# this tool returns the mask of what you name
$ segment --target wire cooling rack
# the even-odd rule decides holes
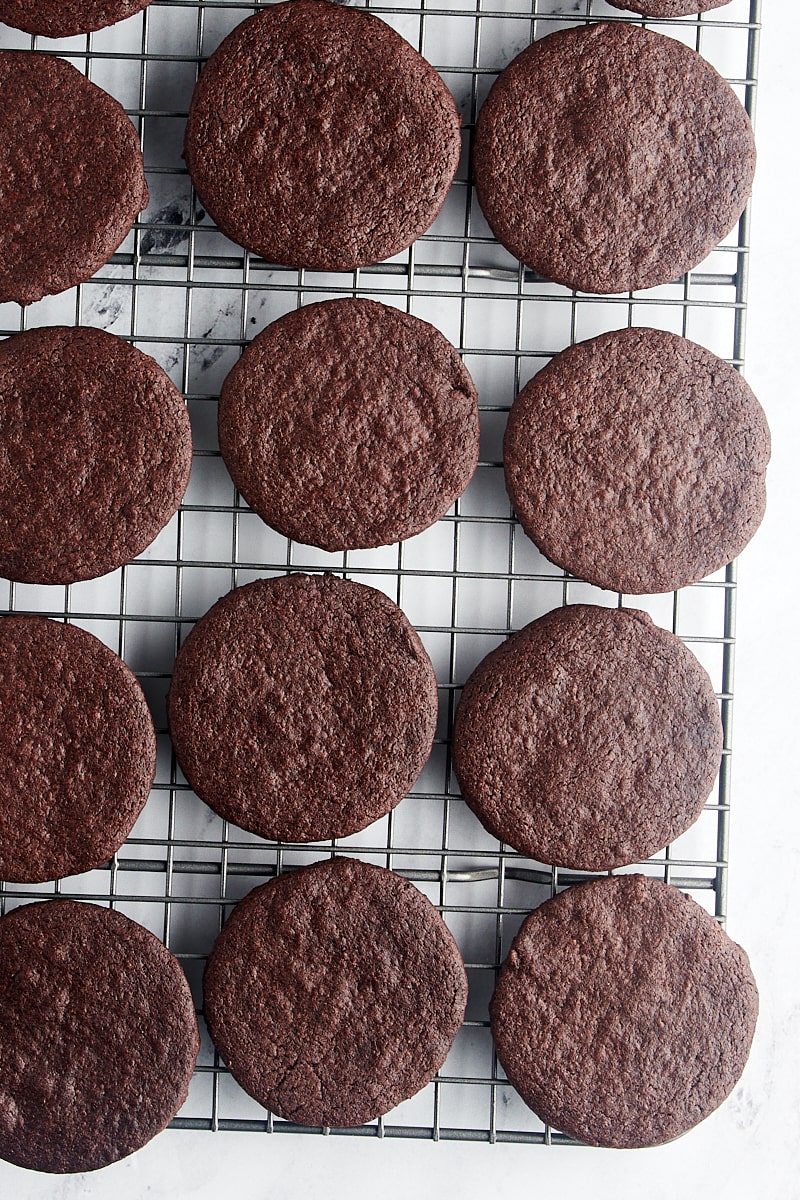
[[[443,211],[427,236],[389,262],[348,274],[329,275],[277,268],[242,251],[214,228],[193,193],[181,156],[184,121],[198,70],[226,33],[259,6],[225,0],[155,2],[145,12],[107,31],[56,43],[0,28],[0,47],[57,51],[121,101],[141,133],[151,199],[148,210],[110,263],[85,285],[26,308],[0,304],[0,335],[46,324],[94,324],[127,338],[159,361],[187,397],[196,451],[191,482],[182,510],[143,555],[109,577],[69,587],[32,587],[0,581],[0,611],[35,612],[84,626],[124,657],[142,682],[159,729],[159,766],[152,796],[125,846],[107,867],[56,884],[0,887],[3,912],[22,901],[55,894],[110,904],[158,934],[181,960],[201,1010],[201,978],[206,955],[231,906],[254,886],[285,869],[343,851],[406,874],[438,906],[464,954],[471,987],[466,1020],[442,1072],[423,1092],[370,1126],[342,1132],[359,1135],[556,1143],[569,1140],[540,1123],[508,1085],[492,1051],[487,1008],[498,966],[526,912],[579,876],[528,861],[490,838],[459,798],[447,742],[461,686],[477,662],[512,631],[563,602],[623,603],[623,598],[573,579],[547,562],[515,525],[503,484],[501,446],[506,414],[516,391],[557,352],[573,342],[626,324],[659,326],[690,337],[739,367],[743,365],[749,217],[699,268],[669,286],[613,297],[578,296],[525,270],[493,240],[469,184],[469,141],[477,112],[496,74],[533,38],[584,21],[636,19],[596,0],[462,0],[442,8],[425,0],[371,7],[436,65],[455,96],[464,120],[464,158]],[[176,650],[196,619],[226,590],[255,578],[297,570],[330,570],[386,591],[414,621],[434,662],[440,687],[440,722],[431,760],[410,794],[395,811],[354,838],[311,846],[265,843],[221,821],[194,796],[177,768],[166,732],[165,697]],[[222,380],[250,338],[285,311],[321,298],[356,294],[397,306],[436,324],[461,351],[481,396],[482,452],[475,479],[453,511],[426,533],[383,550],[329,554],[287,541],[266,527],[237,496],[218,453],[215,403]],[[680,593],[631,600],[684,639],[710,672],[721,704],[726,743],[717,789],[696,826],[642,868],[687,891],[721,920],[725,920],[736,570],[732,567]],[[696,48],[729,79],[750,113],[754,111],[760,0],[734,0],[704,17],[646,23]],[[205,1033],[188,1101],[174,1128],[301,1132],[249,1100],[221,1065]]]

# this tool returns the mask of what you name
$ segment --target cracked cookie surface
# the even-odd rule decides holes
[[[142,687],[122,660],[93,635],[74,625],[61,624],[42,617],[13,615],[0,618],[0,879],[32,883],[64,878],[97,868],[109,860],[126,839],[147,800],[156,769],[156,735]]]
[[[603,871],[649,858],[686,830],[699,817],[718,771],[723,741],[719,709],[711,680],[698,661],[676,636],[655,626],[645,612],[574,605],[554,610],[513,635],[483,660],[465,685],[455,721],[452,745],[453,763],[465,800],[494,836],[537,861],[577,870]]]
[[[188,482],[192,452],[190,420],[181,395],[155,360],[116,336],[92,327],[44,327],[17,334],[0,344],[0,575],[25,583],[66,584],[102,576],[128,562],[147,547],[177,511]]]
[[[293,575],[246,584],[225,596],[199,621],[179,652],[168,697],[169,728],[181,767],[194,790],[218,815],[266,838],[304,842],[348,836],[388,813],[405,795],[429,756],[436,727],[438,696],[433,666],[415,630],[397,605],[376,589],[329,575]]]
[[[289,538],[331,551],[383,546],[419,533],[443,516],[465,489],[477,465],[480,437],[476,390],[455,349],[435,327],[411,315],[369,300],[348,298],[309,305],[275,321],[251,343],[224,383],[219,408],[219,445],[234,482],[248,503],[267,523]]]
[[[132,1153],[166,1127],[185,1100],[199,1047],[199,1037],[191,991],[178,961],[152,934],[120,913],[91,904],[59,899],[21,906],[0,919],[0,1157],[22,1167],[55,1173],[92,1172]]]
[[[431,225],[443,203],[460,158],[460,119],[453,99],[439,75],[402,37],[371,13],[319,0],[286,0],[252,16],[233,31],[205,65],[193,95],[185,138],[185,160],[202,202],[225,235],[271,262],[316,270],[347,271],[385,259],[405,249]]]
[[[557,32],[534,43],[501,72],[478,116],[473,153],[474,176],[480,205],[496,237],[514,255],[545,278],[577,290],[606,294],[653,287],[671,282],[702,261],[732,228],[748,200],[755,168],[755,145],[750,121],[732,88],[699,54],[675,40],[619,20]]]
[[[4,146],[0,167],[0,301],[16,301],[23,306],[89,279],[118,248],[149,201],[139,137],[121,105],[62,58],[33,51],[0,51],[0,145]]]
[[[151,0],[0,0],[0,21],[29,33],[54,38],[70,37],[95,31],[128,18],[146,7]]]
[[[204,1012],[213,1040],[236,1080],[252,1097],[279,1116],[306,1126],[360,1126],[383,1114],[424,1087],[444,1062],[464,1015],[467,991],[466,973],[455,941],[433,905],[409,882],[388,870],[348,858],[334,858],[282,876],[250,893],[235,909],[211,951],[204,979]]]
[[[613,7],[637,13],[646,16],[672,18],[704,12],[724,6],[730,0],[607,0]]]
[[[499,1059],[515,1089],[544,1122],[588,1144],[621,1148],[659,1145],[689,1130],[721,1104],[737,1083],[747,1060],[758,1014],[758,993],[745,951],[728,937],[710,914],[682,892],[644,875],[626,875],[576,885],[536,909],[523,924],[502,967],[490,1008],[491,1024]]]
[[[742,376],[722,360],[691,341],[657,329],[630,328],[605,334],[564,350],[530,381],[512,404],[504,440],[505,479],[512,504],[525,532],[551,562],[600,587],[633,595],[665,593],[698,581],[726,565],[743,550],[761,523],[766,503],[765,474],[770,455],[770,436],[764,412]]]

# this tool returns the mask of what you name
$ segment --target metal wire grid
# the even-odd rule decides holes
[[[238,248],[217,232],[199,206],[179,156],[183,122],[198,69],[226,32],[259,6],[225,0],[158,0],[141,15],[101,33],[54,44],[0,29],[0,46],[58,51],[122,101],[141,133],[152,204],[111,262],[84,286],[29,307],[0,306],[0,334],[42,324],[95,324],[121,334],[158,359],[183,391],[192,416],[195,456],[192,484],[179,514],[141,558],[102,580],[59,589],[0,582],[1,611],[38,613],[85,626],[117,651],[138,672],[159,728],[159,768],[151,799],[123,850],[106,867],[72,879],[40,886],[0,885],[0,911],[45,895],[73,896],[109,904],[151,928],[182,961],[201,1009],[201,975],[207,951],[231,906],[258,882],[299,864],[344,851],[402,872],[433,899],[458,939],[471,981],[467,1020],[445,1065],[432,1085],[383,1119],[343,1134],[563,1144],[570,1140],[538,1122],[509,1087],[493,1053],[486,1013],[497,970],[522,919],[535,905],[582,876],[527,861],[489,837],[462,803],[451,771],[448,738],[461,684],[483,655],[521,625],[562,602],[622,603],[624,598],[596,590],[549,565],[515,526],[503,486],[500,447],[505,416],[516,391],[557,351],[577,340],[626,324],[660,325],[704,343],[739,368],[743,365],[749,212],[727,243],[695,271],[670,286],[612,298],[578,295],[540,280],[496,245],[473,198],[467,151],[477,111],[495,75],[529,40],[564,25],[603,19],[631,19],[598,0],[534,0],[524,9],[513,0],[471,0],[441,9],[426,3],[369,7],[396,27],[439,69],[462,108],[466,153],[443,213],[427,236],[390,262],[340,276],[275,268]],[[222,593],[255,577],[297,570],[329,570],[381,587],[407,611],[433,658],[440,684],[441,717],[431,761],[410,794],[394,812],[353,838],[312,847],[266,843],[223,822],[198,801],[179,772],[166,733],[164,701],[174,655],[193,622]],[[472,485],[447,517],[425,534],[384,550],[331,555],[286,541],[263,525],[237,496],[220,460],[214,432],[218,386],[244,346],[266,323],[301,303],[342,294],[372,296],[434,322],[457,344],[480,389],[483,436],[481,462]],[[726,733],[717,794],[693,830],[641,868],[687,890],[724,921],[726,902],[736,567],[732,567],[674,595],[633,600],[689,644],[714,678]],[[700,18],[647,23],[694,46],[726,74],[752,115],[755,103],[760,1],[737,0]],[[244,1096],[221,1065],[205,1033],[197,1073],[175,1128],[310,1132],[268,1114]]]

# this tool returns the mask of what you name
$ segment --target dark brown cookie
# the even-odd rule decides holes
[[[194,791],[224,818],[262,837],[302,842],[343,837],[362,829],[393,808],[407,792],[429,756],[436,725],[437,687],[433,667],[416,633],[398,606],[373,588],[330,576],[293,575],[255,582],[230,592],[199,621],[178,654],[168,699],[169,728],[180,764]]]
[[[155,361],[120,338],[93,328],[48,327],[21,333],[0,344],[0,575],[25,583],[64,584],[107,574],[142,552],[176,512],[188,483],[192,451],[189,419],[181,395]]]
[[[371,13],[319,0],[292,0],[270,6],[237,26],[206,64],[193,95],[186,133],[185,160],[201,200],[224,234],[272,262],[321,270],[342,271],[383,260],[405,249],[431,225],[442,205],[459,162],[460,120],[452,97],[437,73],[404,39]]]
[[[116,251],[149,201],[138,135],[121,105],[62,58],[30,51],[0,51],[0,143],[4,148],[0,165],[0,302],[15,301],[24,305],[67,289],[90,278]]]
[[[0,0],[0,21],[29,33],[54,38],[69,37],[95,31],[125,19],[147,7],[151,0]]]
[[[91,904],[59,899],[17,908],[0,922],[0,1157],[23,1167],[59,1174],[99,1169],[138,1150],[169,1123],[185,1100],[200,1043],[191,992],[179,963],[153,935],[120,913]]]
[[[455,349],[436,328],[413,316],[370,300],[348,298],[309,305],[278,319],[253,341],[225,381],[219,407],[219,439],[223,457],[236,485],[250,506],[269,524],[288,537],[332,551],[387,545],[420,532],[442,517],[466,487],[477,465],[480,436],[476,390]]]
[[[550,34],[521,53],[500,75],[480,113],[474,143],[474,176],[481,207],[495,235],[510,252],[548,279],[587,292],[614,293],[666,284],[701,262],[735,224],[749,196],[755,165],[755,147],[749,119],[732,89],[701,56],[678,41],[621,21],[580,27]]]
[[[763,410],[741,375],[703,347],[660,330],[632,328],[606,334],[566,349],[529,382],[513,403],[504,440],[506,486],[524,531],[553,563],[598,586],[631,594],[662,593],[691,584],[723,567],[743,550],[761,523],[766,503],[765,474],[770,454],[770,435]]]
[[[607,0],[613,7],[638,13],[646,16],[672,18],[704,12],[721,7],[729,2],[729,0]]]
[[[467,681],[456,716],[452,748],[454,765],[464,798],[490,832],[522,853],[541,862],[580,870],[603,871],[646,859],[685,831],[699,816],[718,771],[723,741],[719,709],[708,674],[675,635],[656,627],[644,612],[577,605],[555,610],[524,628],[486,657]]]
[[[758,1009],[758,994],[745,952],[724,933],[712,916],[682,892],[639,874],[604,879],[573,887],[534,911],[521,928],[504,963],[489,1010],[499,1061],[524,1100],[544,1121],[588,1144],[625,1148],[659,1145],[691,1129],[724,1102],[744,1069],[754,1032]]]
[[[33,616],[10,616],[0,619],[0,878],[17,882],[44,882],[87,871],[106,863],[126,839],[148,797],[156,766],[156,738],[147,703],[137,680],[124,663],[98,639],[80,628]]]
[[[311,865],[254,890],[237,906],[217,940],[208,961],[204,983],[204,1010],[211,1036],[234,1077],[249,1094],[279,1116],[303,1125],[343,1127],[365,1124],[388,1111],[429,1083],[444,1061],[464,1016],[467,992],[466,973],[457,946],[434,906],[410,883],[390,871],[345,857]]]

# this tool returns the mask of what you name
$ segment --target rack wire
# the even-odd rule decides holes
[[[597,19],[638,21],[695,47],[731,82],[752,117],[755,106],[760,0],[738,0],[697,18],[646,22],[596,0],[463,0],[440,7],[427,1],[366,5],[406,37],[442,73],[463,115],[465,155],[445,207],[428,235],[389,262],[338,276],[279,268],[243,251],[218,232],[197,202],[180,155],[184,120],[199,68],[227,32],[261,5],[237,0],[157,0],[140,15],[94,35],[52,42],[0,27],[0,46],[60,53],[121,101],[141,133],[151,202],[125,243],[93,280],[31,306],[0,305],[0,336],[45,324],[94,324],[127,338],[158,360],[187,397],[196,449],[190,487],[181,510],[146,552],[111,576],[69,587],[33,587],[0,580],[0,612],[36,612],[86,627],[127,660],[142,682],[159,730],[159,766],[152,795],[129,840],[108,865],[82,876],[39,886],[0,884],[0,911],[53,894],[108,903],[156,932],[182,961],[201,1013],[201,977],[206,955],[231,906],[256,884],[287,869],[336,853],[349,853],[403,873],[432,899],[453,931],[466,961],[471,991],[466,1021],[439,1076],[421,1093],[370,1126],[333,1132],[368,1136],[560,1144],[570,1140],[538,1121],[509,1086],[493,1052],[487,1008],[499,964],[527,911],[583,876],[528,861],[491,838],[463,804],[452,772],[448,738],[461,686],[478,661],[508,634],[559,604],[581,601],[616,606],[626,598],[591,587],[549,564],[518,529],[502,483],[501,442],[506,415],[516,392],[551,356],[573,342],[625,324],[658,326],[693,338],[741,369],[744,359],[749,209],[730,238],[693,272],[667,286],[609,298],[575,294],[527,271],[493,240],[475,199],[469,174],[469,144],[477,112],[497,72],[536,36]],[[384,590],[406,610],[432,657],[440,686],[440,721],[431,761],[397,810],[352,838],[309,846],[266,843],[221,821],[193,795],[176,765],[166,732],[165,697],[175,653],[195,620],[225,591],[259,577],[297,570],[332,571]],[[480,390],[482,459],[469,490],[440,523],[416,538],[382,550],[331,554],[289,542],[265,526],[237,495],[218,454],[215,409],[220,385],[244,346],[269,322],[296,306],[336,295],[370,296],[434,322],[458,347]],[[734,565],[676,594],[631,600],[685,640],[712,676],[721,708],[726,744],[717,789],[696,826],[640,868],[688,891],[723,923],[726,904],[736,579]],[[173,1128],[313,1133],[272,1116],[244,1095],[221,1064],[203,1028],[203,1045],[188,1100]]]

